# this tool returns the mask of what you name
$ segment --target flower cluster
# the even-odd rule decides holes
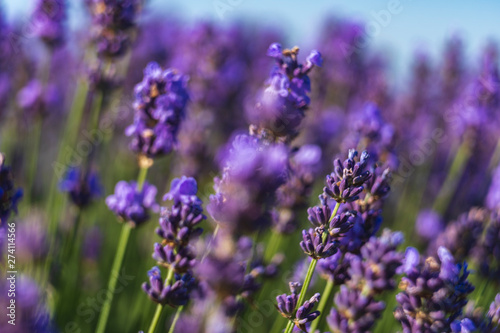
[[[155,157],[161,155],[170,153],[176,146],[177,142],[177,135],[180,124],[185,115],[185,110],[189,98],[186,86],[187,82],[187,78],[171,69],[163,70],[156,62],[150,62],[144,70],[144,76],[142,81],[135,86],[135,96],[134,107],[135,111],[134,122],[126,130],[126,135],[133,137],[130,146],[131,150],[139,154],[149,157]]]
[[[309,107],[310,99],[308,95],[311,90],[310,80],[308,74],[314,66],[322,66],[323,61],[321,55],[318,51],[313,50],[308,57],[305,64],[299,64],[297,59],[299,48],[295,47],[291,49],[282,50],[281,44],[273,43],[268,48],[267,55],[275,59],[276,63],[270,74],[266,87],[259,96],[257,106],[247,109],[247,115],[251,124],[251,133],[260,137],[275,140],[291,141],[297,134],[297,129],[305,116],[304,112]]]
[[[369,170],[366,170],[369,156],[367,152],[362,153],[358,160],[356,160],[358,153],[354,149],[349,150],[348,158],[342,163],[340,159],[336,159],[334,162],[334,172],[326,176],[326,185],[324,188],[324,193],[339,203],[351,202],[357,200],[360,193],[364,190],[363,184],[372,176]]]
[[[44,41],[48,46],[53,47],[59,46],[63,43],[65,30],[64,25],[64,21],[66,17],[66,7],[65,0],[37,0],[35,9],[32,15],[31,23],[32,33]]]
[[[239,233],[248,233],[268,227],[271,223],[271,215],[270,208],[275,198],[276,189],[286,181],[288,166],[288,152],[286,146],[279,144],[265,145],[253,136],[239,135],[233,141],[231,145],[225,152],[222,163],[224,171],[221,178],[216,178],[214,187],[216,194],[210,196],[210,201],[207,208],[213,219],[226,227]]]
[[[23,195],[23,191],[15,186],[12,173],[10,167],[5,165],[5,158],[3,154],[0,154],[0,225],[5,226],[9,217],[13,212],[17,214],[17,202],[21,199]]]
[[[322,156],[321,148],[316,145],[304,145],[297,150],[290,158],[290,167],[289,176],[285,184],[279,187],[276,194],[277,197],[276,208],[273,212],[273,223],[274,229],[280,233],[287,234],[292,233],[300,224],[298,216],[303,209],[307,207],[308,201],[313,184],[319,170],[320,163]]]
[[[135,26],[135,21],[141,4],[141,0],[124,0],[120,1],[112,0],[85,0],[91,14],[93,24],[92,28],[94,29],[92,36],[99,56],[109,58],[115,58],[124,55],[130,46],[131,42],[131,38],[129,30]]]
[[[49,85],[44,87],[40,81],[33,79],[26,84],[18,93],[16,97],[18,105],[25,111],[27,115],[34,116],[45,115],[52,112],[57,106],[60,101],[60,96],[57,88],[53,85]]]
[[[467,296],[475,289],[467,280],[469,273],[466,263],[462,264],[457,264],[451,253],[444,246],[438,249],[439,262],[432,257],[427,258],[423,263],[418,252],[415,248],[407,248],[403,269],[405,275],[398,287],[403,291],[396,296],[399,305],[395,311],[395,318],[401,322],[404,332],[443,332],[450,331],[452,323],[461,315],[463,308],[467,302]]]
[[[160,270],[157,266],[148,272],[150,283],[144,283],[143,288],[150,298],[157,303],[175,306],[187,304],[191,290],[197,285],[192,273],[192,269],[196,263],[194,250],[191,244],[194,239],[202,233],[202,229],[198,225],[206,218],[203,214],[202,202],[196,195],[198,190],[196,181],[192,178],[183,177],[172,180],[170,191],[163,198],[174,202],[171,208],[162,208],[161,216],[159,221],[160,227],[156,229],[156,233],[163,238],[162,243],[155,243],[153,257],[159,264],[169,270],[169,276],[163,282]]]
[[[135,227],[139,226],[148,220],[150,216],[150,211],[156,212],[160,209],[155,199],[157,192],[157,190],[155,186],[144,181],[142,188],[138,188],[136,181],[127,182],[125,181],[121,181],[116,184],[114,194],[107,197],[106,199],[106,203],[109,209],[113,211],[122,221],[130,224]]]
[[[289,285],[291,291],[291,295],[284,294],[276,296],[278,310],[282,316],[294,322],[295,326],[305,332],[307,332],[307,324],[313,321],[320,315],[320,311],[312,311],[314,307],[315,303],[319,302],[320,297],[319,293],[314,294],[309,300],[305,301],[303,305],[298,304],[301,284],[297,282],[290,282]]]
[[[95,171],[85,172],[80,168],[72,167],[67,172],[64,178],[59,183],[59,187],[60,191],[68,193],[71,200],[75,205],[81,208],[88,206],[92,201],[102,196],[103,190],[98,176]]]

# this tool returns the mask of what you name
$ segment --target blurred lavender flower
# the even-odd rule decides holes
[[[124,0],[120,1],[112,0],[85,0],[86,3],[92,16],[92,37],[97,49],[98,55],[102,57],[111,58],[115,58],[124,55],[128,49],[131,43],[131,38],[129,30],[135,26],[136,17],[140,9],[141,4],[141,0]]]
[[[350,266],[350,258],[354,258],[354,256],[345,256],[345,254],[338,250],[335,254],[327,258],[318,260],[317,269],[321,276],[325,279],[333,281],[335,285],[341,285],[345,283],[350,277],[348,273],[348,270]]]
[[[379,318],[385,308],[384,302],[378,302],[374,300],[372,296],[365,295],[358,290],[351,290],[343,285],[335,296],[334,300],[336,307],[332,309],[327,319],[328,324],[333,332],[347,332],[345,333],[368,332],[375,322],[377,318]]]
[[[43,259],[47,254],[48,250],[47,231],[46,233],[47,227],[41,211],[34,211],[21,222],[17,223],[16,238],[17,243],[16,258],[21,262],[30,264],[29,263]]]
[[[362,247],[360,256],[351,256],[349,260],[350,266],[348,273],[351,279],[346,284],[352,289],[358,289],[362,291],[363,295],[375,295],[383,293],[385,291],[394,289],[396,285],[394,278],[398,269],[401,265],[403,261],[403,254],[396,251],[397,247],[402,244],[404,239],[402,233],[398,232],[392,232],[386,228],[380,237],[373,237]]]
[[[292,155],[290,162],[290,173],[286,183],[279,187],[276,194],[277,198],[276,208],[273,212],[273,219],[274,227],[278,232],[288,234],[294,231],[299,224],[298,215],[307,205],[312,187],[317,174],[320,169],[321,155],[322,157],[321,149],[315,145],[304,145]]]
[[[472,321],[468,318],[464,318],[464,319],[455,321],[450,325],[451,327],[451,332],[456,333],[472,333],[476,331],[476,327]]]
[[[435,239],[436,235],[438,235],[444,230],[444,225],[442,220],[439,214],[432,210],[422,210],[417,217],[415,224],[416,233],[425,240],[428,241]]]
[[[275,43],[269,46],[267,55],[275,59],[277,63],[271,72],[270,77],[266,83],[267,87],[262,91],[258,98],[258,102],[255,107],[247,109],[247,115],[251,124],[251,133],[261,138],[269,139],[272,141],[278,140],[291,141],[298,133],[297,129],[304,117],[304,112],[309,107],[310,99],[308,95],[311,90],[310,81],[308,74],[314,66],[321,66],[323,61],[320,53],[314,49],[308,57],[305,64],[299,64],[297,57],[300,48],[296,47],[290,50],[286,49],[282,51],[281,44]]]
[[[312,312],[315,303],[319,302],[320,296],[319,292],[315,294],[302,305],[298,304],[300,289],[301,285],[297,282],[290,282],[289,285],[291,291],[291,295],[284,294],[276,296],[277,304],[277,308],[281,315],[289,320],[292,320],[297,328],[301,329],[302,331],[307,332],[307,325],[314,320],[320,315],[319,311]]]
[[[9,311],[10,302],[13,298],[7,297],[9,293],[9,280],[2,278],[0,282],[0,306],[7,311],[7,315],[5,319],[0,322],[0,331],[4,332],[21,333],[30,332],[49,333],[56,332],[55,328],[52,324],[50,318],[49,308],[44,302],[42,291],[35,281],[24,275],[19,275],[16,279],[16,285],[15,312]],[[7,321],[15,318],[14,326]],[[12,316],[8,315],[12,312]]]
[[[0,153],[0,225],[5,226],[10,215],[13,212],[17,214],[17,205],[18,201],[22,198],[23,194],[22,190],[19,188],[16,189],[14,184],[12,172],[10,167],[5,165],[5,156]]]
[[[355,160],[358,154],[354,149],[349,150],[348,158],[342,163],[339,158],[334,161],[334,172],[326,176],[326,187],[324,187],[324,193],[339,203],[350,202],[357,200],[360,193],[364,190],[363,184],[372,176],[370,171],[366,170],[367,162],[369,155],[364,151],[358,161]]]
[[[494,170],[490,186],[486,197],[485,202],[486,207],[493,211],[499,211],[500,209],[500,165]]]
[[[485,226],[485,222],[488,218],[488,214],[486,210],[478,208],[472,208],[470,211],[459,216],[457,220],[449,224],[442,233],[438,235],[434,242],[429,245],[428,250],[430,255],[435,255],[439,247],[444,246],[453,254],[456,259],[460,261],[465,260],[471,252],[473,248],[478,242],[483,232]]]
[[[493,214],[490,218],[482,236],[474,246],[471,252],[472,257],[473,257],[478,265],[478,274],[482,275],[482,276],[492,280],[498,280],[500,277],[500,245],[498,241],[500,236],[500,216]]]
[[[177,135],[180,123],[184,117],[187,103],[189,99],[188,93],[186,87],[188,78],[170,69],[164,70],[156,63],[150,62],[144,70],[144,76],[142,81],[135,86],[135,99],[134,103],[135,113],[133,124],[127,127],[125,135],[133,137],[130,145],[130,149],[135,152],[150,157],[155,157],[161,155],[170,153],[177,145]]]
[[[21,109],[25,111],[27,115],[32,117],[37,116],[43,116],[53,111],[57,106],[61,99],[59,92],[54,84],[48,84],[45,88],[37,79],[33,79],[17,93],[17,102]]]
[[[73,167],[67,170],[67,172],[64,179],[59,182],[59,187],[60,191],[68,193],[71,200],[77,207],[83,208],[89,205],[94,200],[102,196],[103,194],[103,190],[98,175],[94,170],[87,173],[84,173],[81,168]]]
[[[63,43],[65,30],[64,23],[66,16],[66,7],[65,0],[37,0],[34,11],[32,15],[30,28],[32,29],[33,34],[43,40],[48,46],[53,47],[59,46]]]
[[[494,301],[491,304],[489,308],[488,315],[491,318],[492,322],[496,324],[496,325],[500,325],[500,294],[497,294],[495,297]]]
[[[93,261],[97,261],[101,255],[101,251],[103,243],[103,236],[101,231],[98,225],[86,230],[83,240],[82,251],[83,256],[86,260]]]
[[[271,222],[270,206],[274,203],[276,189],[286,181],[288,166],[288,152],[285,146],[280,144],[264,145],[253,137],[239,134],[233,141],[231,145],[225,152],[222,163],[223,173],[221,178],[214,178],[216,195],[211,195],[207,210],[214,220],[239,233],[248,233],[268,227]]]
[[[148,220],[150,211],[157,212],[159,207],[155,200],[157,190],[155,186],[145,182],[141,190],[137,190],[137,183],[134,181],[129,182],[121,181],[115,185],[115,193],[106,198],[106,203],[109,209],[113,211],[120,219],[136,227]]]

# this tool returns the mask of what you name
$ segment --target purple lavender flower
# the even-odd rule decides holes
[[[47,228],[42,212],[35,211],[25,218],[23,222],[17,223],[16,238],[17,245],[16,254],[16,258],[21,262],[28,263],[40,260],[46,257],[48,251]]]
[[[348,271],[350,264],[350,258],[354,256],[345,256],[345,253],[338,251],[330,257],[318,260],[317,269],[323,278],[332,280],[335,285],[341,285],[345,283],[350,277]]]
[[[394,278],[398,269],[401,265],[403,261],[403,255],[395,250],[403,241],[403,235],[399,232],[392,232],[386,229],[380,237],[373,237],[362,247],[360,256],[352,256],[349,261],[350,265],[349,272],[350,279],[347,283],[350,288],[356,288],[362,291],[364,295],[374,295],[379,294],[385,291],[394,289],[396,285]]]
[[[33,116],[45,115],[50,112],[55,108],[56,108],[61,99],[60,93],[55,85],[49,84],[44,87],[38,80],[34,79],[27,83],[27,85],[20,90],[17,95],[17,103],[28,115]]]
[[[457,265],[452,255],[446,248],[440,247],[438,251],[440,263],[430,256],[424,263],[419,260],[418,251],[414,249],[408,250],[403,268],[405,274],[399,286],[403,291],[396,296],[399,305],[394,314],[396,319],[401,322],[404,332],[422,331],[427,332],[437,332],[450,331],[452,323],[461,315],[463,308],[467,302],[467,296],[475,289],[467,280],[469,273],[466,263]]]
[[[295,47],[289,51],[288,49],[281,51],[281,44],[275,43],[268,48],[267,55],[275,59],[276,64],[271,72],[270,77],[266,83],[267,87],[259,94],[257,105],[247,110],[247,116],[252,124],[251,129],[252,133],[262,138],[266,138],[272,141],[279,139],[287,141],[291,141],[298,133],[297,129],[304,117],[304,112],[309,107],[310,99],[308,95],[311,89],[308,74],[313,67],[322,65],[322,58],[320,53],[315,50],[309,55],[305,64],[299,64],[297,58],[299,48]]]
[[[33,11],[31,22],[31,28],[33,33],[51,47],[59,46],[63,43],[65,30],[64,25],[64,21],[66,17],[66,7],[65,0],[37,0],[34,12]]]
[[[488,315],[491,318],[492,322],[498,325],[500,325],[500,294],[497,294],[495,297],[494,301],[491,303],[489,308]]]
[[[476,327],[472,321],[468,318],[464,318],[464,319],[455,321],[450,325],[451,327],[451,332],[456,333],[472,333],[476,331]]]
[[[115,193],[106,198],[106,204],[117,216],[125,222],[129,223],[135,227],[147,221],[149,218],[150,211],[157,212],[159,207],[155,200],[157,190],[155,186],[145,182],[141,190],[139,192],[135,181],[128,182],[124,181],[119,181],[115,187]]]
[[[64,179],[59,182],[59,189],[63,192],[68,193],[72,202],[77,206],[81,208],[88,206],[92,201],[102,196],[103,190],[98,176],[96,172],[92,171],[84,174],[80,168],[73,167],[73,168],[68,169]]]
[[[415,228],[418,235],[427,241],[432,240],[436,237],[436,235],[440,234],[444,228],[443,222],[439,214],[434,211],[430,210],[423,210],[418,214],[415,224]]]
[[[489,209],[493,211],[497,211],[500,210],[500,164],[495,170],[493,173],[491,184],[489,188],[488,193],[485,200],[485,204]]]
[[[364,151],[358,161],[354,160],[358,154],[356,150],[350,150],[347,159],[342,163],[339,158],[334,161],[334,172],[326,176],[326,187],[324,187],[324,193],[335,200],[340,203],[351,202],[357,200],[364,187],[362,186],[371,176],[370,171],[366,170],[367,162],[369,155]]]
[[[235,138],[230,148],[226,150],[222,163],[223,173],[221,178],[216,178],[214,188],[217,194],[211,195],[207,210],[213,219],[239,233],[251,232],[268,227],[271,222],[270,206],[274,203],[276,189],[286,181],[288,166],[288,152],[284,145],[278,144],[264,145],[255,138],[250,136],[240,135]]]
[[[171,69],[163,70],[157,63],[153,62],[148,64],[144,71],[143,81],[135,86],[135,98],[134,107],[136,111],[133,124],[126,128],[126,135],[132,137],[132,141],[130,145],[131,150],[137,153],[150,157],[154,157],[170,153],[177,146],[177,135],[181,121],[184,118],[186,106],[189,99],[188,93],[186,88],[187,82],[187,78]]]
[[[0,153],[0,225],[3,226],[6,224],[8,219],[12,212],[17,213],[17,205],[18,201],[22,198],[23,194],[22,190],[18,188],[16,189],[14,184],[12,172],[10,167],[5,165],[5,159],[4,155]]]
[[[197,198],[196,194],[198,190],[196,180],[191,177],[182,176],[182,178],[176,178],[172,180],[171,184],[170,191],[164,195],[163,200],[173,200],[175,204],[182,202],[180,201],[187,203],[191,202],[195,202]]]
[[[314,229],[310,228],[309,230],[303,230],[302,233],[303,240],[300,243],[302,250],[313,259],[320,259],[329,257],[333,255],[337,251],[338,243],[333,237],[328,234],[324,236],[324,231],[319,228]]]
[[[319,302],[320,296],[319,292],[315,294],[302,305],[298,304],[300,288],[302,286],[297,282],[290,282],[289,285],[291,291],[291,295],[282,294],[276,297],[277,303],[277,308],[281,315],[289,320],[293,321],[296,327],[305,332],[307,332],[307,324],[313,321],[320,315],[319,311],[312,312],[315,303]]]
[[[92,24],[93,31],[92,36],[100,57],[115,58],[124,55],[131,43],[129,30],[135,26],[135,20],[140,8],[141,2],[138,0],[126,0],[122,1],[108,0],[86,0],[86,3],[92,16],[93,26]]]
[[[453,255],[456,259],[462,261],[469,255],[474,247],[478,242],[483,232],[485,222],[488,218],[488,214],[486,210],[478,208],[472,208],[470,211],[459,216],[457,220],[449,224],[442,233],[438,235],[434,242],[429,245],[429,254],[434,255],[441,246],[446,247]]]
[[[188,273],[182,276],[176,274],[173,283],[171,284],[167,281],[162,281],[161,273],[158,267],[153,267],[149,272],[148,270],[149,283],[143,283],[142,288],[154,302],[164,305],[168,304],[173,307],[175,307],[187,304],[189,298],[189,294],[195,285],[193,277]]]
[[[30,332],[51,333],[55,331],[55,327],[51,323],[48,305],[44,303],[44,299],[40,287],[30,278],[24,275],[21,275],[16,278],[15,326],[9,323],[8,320],[15,319],[8,315],[10,313],[9,307],[11,298],[7,297],[9,288],[8,281],[4,277],[0,282],[0,306],[7,310],[7,319],[0,321],[0,331],[5,332]]]
[[[368,332],[375,322],[381,315],[385,307],[384,302],[378,302],[374,300],[372,296],[366,296],[358,290],[351,290],[342,285],[340,290],[335,296],[334,300],[336,308],[332,308],[330,314],[327,318],[328,324],[333,332]]]

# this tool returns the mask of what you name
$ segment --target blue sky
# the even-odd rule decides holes
[[[468,59],[474,63],[480,50],[488,40],[500,41],[500,0],[490,0],[469,1],[463,0],[346,0],[315,0],[311,1],[297,0],[149,0],[146,8],[151,12],[159,13],[163,12],[175,15],[188,22],[199,19],[208,19],[225,23],[236,20],[276,26],[286,31],[290,44],[321,49],[320,45],[311,45],[324,17],[330,15],[337,15],[355,18],[367,24],[378,25],[379,29],[370,38],[371,43],[376,49],[381,50],[389,56],[397,72],[407,66],[413,52],[418,48],[422,48],[433,57],[437,57],[442,52],[444,40],[457,33],[462,36],[467,47]],[[29,14],[30,8],[25,1],[11,0],[4,0],[3,5],[9,18],[17,17],[26,18]],[[399,3],[397,14],[391,14],[383,27],[375,18],[376,13],[388,11],[391,2]],[[78,17],[81,10],[78,4],[82,1],[71,0],[71,16],[73,20],[73,26],[78,25]]]

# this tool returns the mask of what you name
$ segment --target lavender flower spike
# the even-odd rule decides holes
[[[194,280],[190,274],[187,274],[181,277],[178,275],[175,276],[175,282],[171,285],[166,283],[162,280],[161,273],[158,267],[153,267],[149,272],[148,270],[149,283],[143,283],[142,288],[154,302],[164,305],[168,304],[173,307],[179,306],[187,304],[189,298],[189,294],[194,285]]]
[[[334,172],[326,177],[326,187],[324,187],[324,193],[339,203],[351,202],[356,200],[359,198],[359,194],[363,191],[363,184],[371,177],[371,173],[366,168],[369,156],[367,152],[362,153],[358,161],[355,160],[358,154],[356,150],[349,150],[348,158],[342,163],[339,158],[334,161]]]
[[[302,234],[303,239],[300,243],[302,250],[313,259],[321,259],[329,257],[336,253],[339,242],[333,239],[333,237],[328,234],[326,236],[322,236],[326,233],[320,228],[313,229],[311,227],[308,231],[304,230],[303,229]]]
[[[81,168],[70,168],[67,172],[64,179],[59,182],[59,189],[63,192],[68,193],[72,202],[79,207],[86,207],[95,199],[101,196],[103,191],[97,173],[92,171],[86,174],[83,174]]]
[[[64,21],[66,17],[66,9],[65,0],[38,0],[34,11],[32,15],[31,27],[34,34],[41,39],[48,45],[52,47],[58,46],[62,44],[64,40]]]
[[[145,182],[141,190],[139,192],[135,181],[128,182],[124,181],[119,181],[115,187],[115,193],[106,198],[106,204],[117,216],[125,222],[129,223],[135,227],[147,221],[150,215],[150,211],[155,212],[159,211],[159,206],[155,200],[157,190],[155,186]]]
[[[313,321],[320,315],[319,311],[312,311],[315,303],[319,302],[320,297],[319,293],[314,294],[309,300],[305,301],[303,305],[297,308],[298,304],[297,303],[299,299],[299,294],[301,286],[300,283],[294,282],[290,282],[289,285],[291,291],[291,295],[282,294],[277,296],[277,308],[281,315],[289,320],[292,320],[297,328],[301,329],[302,331],[307,332],[307,324]]]

